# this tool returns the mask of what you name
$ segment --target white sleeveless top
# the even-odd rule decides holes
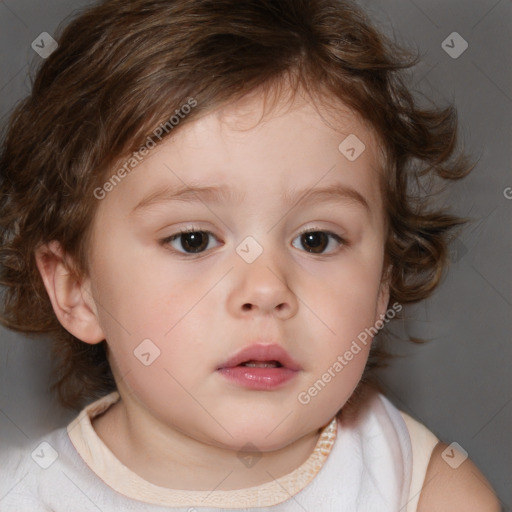
[[[119,399],[118,392],[114,392],[86,407],[66,429],[59,429],[35,443],[26,451],[12,451],[2,459],[0,471],[0,512],[44,511],[67,512],[72,510],[112,512],[138,511],[213,512],[221,510],[252,512],[292,512],[305,510],[318,512],[415,512],[430,456],[438,440],[427,428],[396,408],[381,394],[375,394],[357,417],[357,421],[347,424],[336,418],[324,427],[313,452],[302,465],[290,473],[271,482],[245,489],[224,491],[194,491],[169,489],[152,484],[131,471],[118,460],[93,430],[91,419],[103,412]]]

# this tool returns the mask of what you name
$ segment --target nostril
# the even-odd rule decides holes
[[[248,311],[246,310],[250,310],[252,309],[252,305],[248,303],[247,303],[243,305],[243,310]]]

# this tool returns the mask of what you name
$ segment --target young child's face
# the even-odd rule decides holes
[[[110,360],[123,401],[132,413],[146,417],[153,424],[182,433],[201,442],[238,450],[249,441],[262,451],[281,448],[326,424],[346,402],[360,380],[370,348],[369,342],[331,377],[317,393],[307,391],[343,356],[360,333],[374,325],[387,308],[387,287],[381,286],[384,240],[384,221],[377,175],[380,159],[374,136],[350,113],[338,118],[337,132],[327,124],[310,103],[298,98],[292,108],[280,107],[259,124],[263,103],[259,95],[211,114],[178,129],[99,202],[92,233],[90,277],[85,281],[95,302],[92,306],[109,346]],[[239,352],[255,344],[275,344],[289,353],[288,369],[257,369],[249,367],[226,370],[226,362]],[[350,134],[355,134],[367,147],[355,161],[350,161],[337,147]],[[223,195],[188,194],[172,200],[172,192],[185,187],[215,187],[226,191]],[[302,198],[303,194],[337,187],[351,192]],[[181,230],[207,232],[163,242]],[[315,236],[300,237],[303,230],[322,231]],[[347,241],[346,246],[328,231]],[[155,193],[168,191],[157,199]]]

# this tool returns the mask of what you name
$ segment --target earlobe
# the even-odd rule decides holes
[[[53,241],[38,248],[35,253],[36,263],[56,315],[62,326],[77,338],[89,344],[95,344],[104,340],[105,336],[99,324],[97,312],[92,297],[84,297],[87,293],[83,282],[79,281],[71,269],[70,260],[64,253],[59,242]]]
[[[390,293],[389,279],[391,267],[389,266],[383,276],[380,286],[377,305],[377,316],[376,320],[380,319],[385,316],[388,308],[389,303]]]
[[[382,284],[379,293],[378,305],[377,310],[377,318],[380,319],[385,316],[388,308],[389,298],[390,297],[389,288],[388,284]]]

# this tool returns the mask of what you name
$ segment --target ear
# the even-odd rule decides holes
[[[391,273],[391,265],[389,265],[383,273],[379,290],[376,309],[376,315],[375,322],[381,319],[385,316],[388,309],[390,295],[390,291],[389,280]]]
[[[66,256],[59,242],[55,240],[38,248],[35,252],[36,263],[58,320],[65,329],[79,339],[89,344],[95,344],[104,340],[105,336],[99,324],[97,310],[90,289],[90,279],[88,278],[79,281],[73,272],[70,258]]]

